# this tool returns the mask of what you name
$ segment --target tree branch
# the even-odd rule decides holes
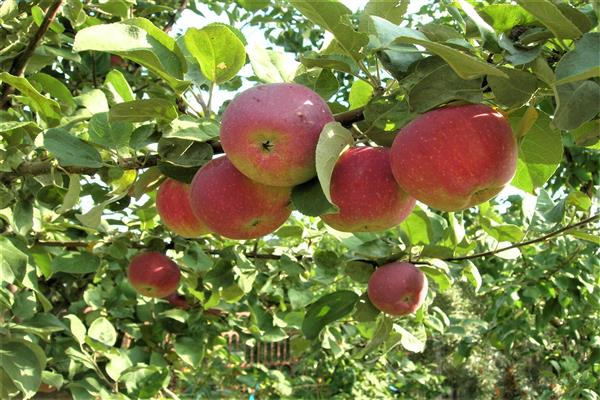
[[[466,256],[446,258],[442,260],[449,261],[458,261],[467,260],[489,256],[505,251],[545,241],[561,234],[569,230],[582,226],[600,219],[600,214],[592,216],[572,225],[568,225],[562,228],[537,238],[521,242],[508,246],[494,250],[474,254]]]
[[[441,259],[445,261],[459,261],[485,257],[493,255],[508,250],[542,242],[557,236],[567,231],[583,226],[600,219],[600,214],[585,219],[578,222],[564,227],[537,238],[521,242],[495,250],[478,253],[466,256],[445,258]],[[77,248],[93,246],[98,243],[105,243],[101,241],[96,242],[90,241],[53,241],[35,240],[33,245],[38,245],[52,247],[63,247],[68,250],[73,250]],[[262,253],[258,253],[253,251],[243,253],[246,257],[256,259],[262,259],[279,260],[283,256],[274,254]],[[137,249],[144,249],[146,246],[138,242],[131,242],[130,247]],[[313,261],[311,256],[296,256],[299,261]],[[206,250],[207,253],[213,255],[221,255],[220,251],[216,250]]]
[[[188,0],[181,0],[178,9],[171,16],[166,24],[163,28],[163,31],[169,33],[172,28],[177,19],[177,18],[185,8],[186,8],[188,4]]]
[[[24,51],[13,60],[12,65],[9,71],[13,76],[22,76],[29,60],[37,47],[41,42],[43,38],[57,14],[59,9],[62,4],[63,0],[56,0],[48,9],[44,18],[40,26],[28,44]],[[14,92],[14,87],[13,87],[3,82],[0,92],[0,107],[3,109],[7,109],[11,106],[8,100],[9,95]]]
[[[12,181],[22,176],[34,176],[48,174],[52,171],[53,165],[53,160],[38,161],[24,162],[19,165],[14,172],[0,172],[0,182],[8,185]],[[117,166],[127,170],[148,168],[156,165],[160,159],[157,153],[149,155],[123,159]],[[334,115],[334,119],[345,126],[349,126],[363,119],[363,107],[350,111]],[[70,167],[62,167],[63,170],[69,173],[75,173],[85,175],[94,175],[101,169],[95,168],[72,166]],[[216,141],[207,142],[212,146],[214,154],[224,153],[220,142]]]

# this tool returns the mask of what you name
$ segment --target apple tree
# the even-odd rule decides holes
[[[600,2],[575,0],[453,1],[374,0],[362,2],[323,0],[164,0],[4,0],[0,5],[0,344],[0,397],[69,399],[208,398],[457,398],[600,399],[600,285],[598,192],[600,164]]]

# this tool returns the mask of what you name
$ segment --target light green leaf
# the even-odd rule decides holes
[[[597,56],[600,54],[600,32],[592,32],[584,34],[581,39],[576,42],[575,49],[570,51],[560,60],[556,66],[556,85],[587,79],[600,76],[600,57]]]
[[[76,35],[72,50],[79,52],[89,50],[109,52],[131,60],[144,66],[154,73],[162,78],[177,92],[182,93],[190,83],[182,80],[186,67],[185,58],[177,46],[175,40],[144,18],[134,18],[116,23],[95,25],[80,30]]]
[[[500,48],[498,43],[498,39],[494,30],[477,12],[471,4],[465,0],[456,0],[462,9],[476,26],[480,33],[480,37],[483,39],[483,47],[494,52],[499,52]]]
[[[214,23],[206,26],[201,29],[189,28],[184,36],[184,41],[187,49],[197,60],[204,76],[216,83],[222,83],[234,78],[244,64],[246,59],[246,55],[244,44],[237,34],[229,26],[219,23]]]
[[[339,84],[335,75],[330,69],[314,68],[298,75],[294,79],[295,82],[308,87],[320,95],[323,99],[327,100],[338,91]]]
[[[121,72],[117,70],[111,70],[106,76],[104,83],[113,96],[113,98],[116,103],[120,103],[129,101],[133,101],[135,97],[132,90],[127,81]]]
[[[69,174],[69,186],[66,194],[63,199],[62,205],[57,209],[56,213],[62,214],[70,210],[79,202],[80,196],[81,187],[80,180],[80,176],[76,174]]]
[[[44,351],[37,344],[23,340],[14,339],[12,340],[3,340],[0,342],[2,358],[2,362],[0,368],[9,376],[13,383],[22,393],[25,399],[30,398],[34,396],[41,382],[41,375],[46,365],[46,359]]]
[[[363,58],[361,51],[368,44],[368,38],[366,34],[355,31],[350,20],[351,10],[341,3],[333,0],[291,0],[292,5],[312,22],[322,27],[332,33],[342,49],[355,60],[359,60]]]
[[[519,149],[519,157],[517,163],[517,169],[511,185],[530,193],[535,194],[535,190],[543,185],[553,174],[562,159],[563,147],[561,136],[558,131],[550,127],[550,119],[544,114],[540,113],[540,115],[532,127],[520,142]]]
[[[358,65],[348,56],[340,54],[320,54],[310,51],[301,56],[300,59],[301,63],[308,68],[312,68],[316,67],[326,69],[331,69],[344,72],[349,74],[358,75]]]
[[[62,272],[73,274],[78,274],[95,273],[100,266],[101,259],[93,254],[85,253],[66,253],[59,256],[55,256],[52,260],[51,266],[53,273]]]
[[[214,120],[206,119],[197,119],[187,115],[183,115],[172,121],[162,137],[167,138],[173,138],[203,142],[219,137],[219,125]]]
[[[133,124],[129,122],[117,121],[109,118],[109,113],[105,112],[103,113],[98,113],[93,115],[89,122],[88,128],[89,138],[90,141],[112,149],[117,150],[120,154],[124,155],[128,153],[127,147],[128,147],[130,137],[134,129]]]
[[[103,317],[99,317],[93,321],[89,328],[88,332],[88,336],[93,339],[98,341],[108,346],[112,346],[116,343],[117,337],[117,333],[113,325],[107,318]]]
[[[74,314],[69,314],[64,317],[68,322],[69,328],[72,334],[79,344],[83,344],[85,341],[86,332],[86,328],[82,321]]]
[[[119,354],[114,355],[109,353],[107,355],[110,361],[106,365],[105,369],[110,378],[114,380],[114,381],[118,381],[121,375],[126,369],[130,368],[133,364],[130,358],[124,350],[119,349]]]
[[[111,121],[143,122],[156,119],[170,121],[178,117],[176,106],[171,101],[160,98],[153,98],[151,99],[137,100],[129,101],[117,104],[112,107],[109,114]]]
[[[475,289],[475,292],[478,292],[482,284],[482,279],[480,274],[477,268],[471,261],[467,260],[466,265],[462,272],[463,274]]]
[[[434,281],[438,286],[440,292],[444,292],[451,286],[453,281],[449,274],[448,267],[444,265],[443,261],[439,260],[435,260],[437,265],[435,266],[426,266],[428,265],[419,266],[419,269],[426,274],[428,278]]]
[[[56,98],[68,109],[74,109],[76,105],[69,89],[64,83],[50,75],[40,72],[39,72],[28,77],[29,81],[39,84],[41,88],[42,88]]]
[[[54,155],[62,166],[77,166],[94,168],[98,168],[102,166],[102,160],[100,155],[94,147],[80,139],[72,135],[64,129],[60,128],[53,128],[46,131],[43,138],[45,148]]]
[[[109,110],[108,102],[106,96],[102,90],[98,89],[92,89],[74,98],[75,102],[89,111],[90,115],[103,112],[108,112]]]
[[[425,245],[433,242],[433,229],[428,216],[419,206],[416,206],[411,213],[400,225],[401,230],[406,234],[410,242],[405,244],[409,245],[417,245],[421,244]]]
[[[425,340],[423,340],[397,324],[393,324],[393,331],[398,333],[402,336],[400,344],[407,350],[411,352],[419,353],[424,351],[425,347]]]
[[[350,109],[353,109],[361,107],[367,104],[371,98],[373,94],[373,86],[362,80],[358,79],[353,82],[350,90],[349,97],[349,101]]]
[[[19,91],[29,99],[33,108],[50,122],[57,122],[61,117],[60,105],[55,101],[44,96],[33,87],[26,78],[14,76],[5,71],[0,74],[0,80],[13,87]]]
[[[7,238],[0,235],[0,278],[2,282],[13,283],[17,279],[22,279],[25,273],[28,259],[27,255],[20,250]]]
[[[533,15],[552,32],[554,33],[557,38],[566,39],[574,39],[580,37],[582,33],[560,10],[551,0],[517,0],[517,3],[523,8]]]
[[[330,188],[331,176],[335,165],[340,155],[346,150],[354,144],[352,134],[338,122],[330,122],[324,126],[319,138],[316,149],[316,165],[317,175],[324,194],[328,201],[332,203],[330,192]]]
[[[496,31],[501,32],[507,31],[512,28],[518,25],[528,25],[535,21],[535,18],[523,8],[519,6],[511,4],[493,4],[483,8],[482,13],[489,18],[492,26]]]
[[[307,339],[311,340],[316,339],[323,328],[328,324],[350,313],[353,309],[359,297],[353,292],[349,291],[338,291],[324,296],[309,306],[304,320],[302,326],[302,331]]]
[[[359,351],[353,358],[357,359],[361,359],[365,356],[370,354],[375,350],[388,339],[389,335],[392,330],[393,323],[392,319],[385,315],[381,315],[377,321],[377,325],[374,332],[372,337],[364,348]]]
[[[423,46],[430,52],[443,58],[461,78],[467,80],[477,78],[485,75],[494,76],[506,77],[506,74],[496,67],[470,55],[462,52],[454,48],[438,43],[409,36],[399,36],[393,42],[393,44],[413,44]]]
[[[180,358],[187,364],[193,367],[199,366],[204,356],[204,344],[202,340],[198,338],[186,337],[181,337],[176,340],[174,347],[175,351]]]
[[[369,0],[360,16],[359,30],[362,32],[372,32],[371,21],[369,17],[374,16],[384,18],[392,23],[397,25],[401,23],[409,5],[409,0]]]
[[[254,74],[263,82],[268,83],[289,82],[293,81],[299,63],[295,61],[293,57],[289,54],[266,49],[256,43],[248,46],[246,48]]]

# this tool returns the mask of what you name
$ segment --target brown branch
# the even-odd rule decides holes
[[[339,122],[346,128],[350,127],[353,123],[358,122],[364,120],[364,107],[360,107],[353,110],[348,111],[341,113],[335,114],[334,117],[335,121]]]
[[[465,256],[458,257],[444,258],[445,261],[458,261],[467,260],[495,255],[495,254],[512,249],[517,248],[545,241],[559,235],[564,232],[582,226],[600,219],[600,214],[597,214],[574,224],[566,226],[562,228],[537,238],[517,243],[512,245],[497,249]]]
[[[188,0],[181,0],[178,9],[171,16],[164,27],[163,26],[163,31],[169,33],[172,28],[178,17],[188,5]]]
[[[28,44],[24,51],[13,60],[12,65],[9,71],[13,76],[22,76],[29,60],[37,47],[41,42],[48,29],[55,18],[61,5],[62,5],[63,0],[56,0],[48,9],[44,18],[40,26]],[[14,92],[14,87],[13,87],[3,82],[0,92],[0,107],[3,109],[7,109],[11,106],[8,100],[8,96]]]

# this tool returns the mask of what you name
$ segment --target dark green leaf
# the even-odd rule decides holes
[[[302,326],[302,331],[307,339],[311,340],[316,339],[323,328],[328,324],[350,313],[353,309],[355,304],[358,300],[358,296],[354,292],[348,291],[339,291],[324,296],[309,306],[304,320]]]
[[[97,168],[102,166],[102,160],[99,153],[94,147],[80,139],[72,135],[66,130],[59,128],[48,129],[44,135],[44,145],[59,161],[62,166],[79,166],[84,167]]]
[[[312,216],[319,216],[328,213],[332,213],[337,211],[337,208],[328,201],[324,194],[320,183],[318,179],[316,178],[296,186],[292,190],[291,200],[295,209],[305,215]]]
[[[100,258],[92,254],[76,253],[67,253],[62,255],[54,257],[52,261],[52,269],[53,273],[62,272],[73,274],[78,274],[95,273],[100,266]]]
[[[111,108],[109,116],[111,121],[118,122],[116,121],[142,122],[156,119],[170,121],[178,117],[177,110],[175,106],[172,102],[165,99],[157,98],[152,99],[137,100],[120,103],[115,105]]]

